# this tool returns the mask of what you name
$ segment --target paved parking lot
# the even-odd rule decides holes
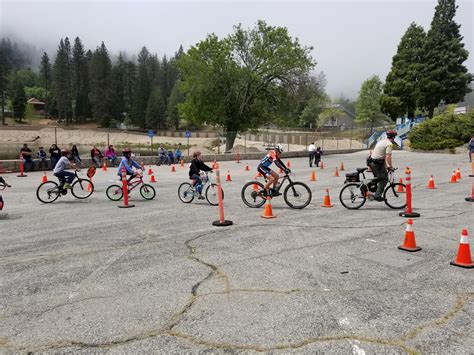
[[[3,351],[90,352],[130,352],[142,351],[168,353],[209,351],[213,352],[334,353],[473,353],[474,271],[449,265],[456,255],[462,227],[474,234],[473,205],[463,199],[471,194],[470,166],[465,155],[426,154],[397,151],[393,156],[399,180],[406,165],[412,168],[414,208],[422,216],[414,221],[416,240],[422,250],[413,254],[396,249],[403,241],[406,220],[382,203],[370,201],[358,211],[344,210],[337,198],[345,177],[333,177],[335,167],[343,161],[347,172],[364,166],[366,152],[324,157],[325,170],[316,169],[317,182],[309,182],[311,171],[305,158],[290,160],[297,179],[307,183],[313,191],[313,200],[305,210],[290,210],[281,197],[273,199],[273,211],[278,217],[270,220],[261,219],[262,210],[245,207],[240,198],[240,189],[255,173],[257,161],[248,161],[253,172],[244,172],[245,163],[221,162],[223,172],[230,170],[233,182],[224,182],[226,218],[235,222],[231,227],[214,227],[211,222],[218,219],[218,209],[202,201],[183,204],[177,197],[177,186],[187,179],[187,169],[178,167],[175,174],[167,167],[155,167],[157,198],[146,202],[135,192],[130,196],[135,208],[120,209],[105,197],[105,189],[115,178],[116,171],[98,171],[94,179],[97,191],[87,200],[75,200],[70,194],[49,205],[42,205],[36,200],[35,191],[42,174],[34,173],[23,179],[5,175],[14,188],[2,192],[7,205],[0,215],[1,316],[0,321],[0,347]],[[461,167],[463,178],[457,185],[449,183],[452,170]],[[333,208],[320,208],[326,188],[330,189]],[[438,189],[429,190],[425,187],[432,173]]]

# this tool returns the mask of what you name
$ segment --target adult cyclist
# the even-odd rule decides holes
[[[282,194],[277,191],[278,182],[279,178],[279,174],[274,171],[270,169],[271,164],[275,163],[277,167],[281,169],[287,174],[292,171],[287,168],[280,158],[281,154],[284,150],[282,144],[276,144],[275,146],[260,162],[257,169],[267,180],[267,182],[264,187],[267,196],[277,196]],[[271,190],[270,187],[273,183],[273,187]]]
[[[132,152],[129,148],[124,148],[122,152],[123,156],[121,161],[118,167],[118,171],[117,173],[121,178],[122,174],[122,167],[125,167],[126,173],[126,175],[130,175],[128,182],[134,178],[137,174],[138,173],[133,170],[133,168],[135,168],[141,171],[142,168],[140,164],[133,160],[131,156]]]

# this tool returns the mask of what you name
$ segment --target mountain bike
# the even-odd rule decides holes
[[[210,205],[217,206],[218,204],[218,193],[217,184],[209,180],[211,176],[208,171],[204,173],[201,173],[202,187],[202,191],[204,191],[205,198]],[[184,182],[179,186],[178,191],[178,195],[180,200],[184,203],[189,203],[193,201],[195,197],[200,196],[193,183]],[[222,199],[224,199],[224,192],[221,186],[222,195]]]
[[[346,174],[345,186],[341,190],[339,196],[339,200],[344,207],[348,209],[359,209],[364,205],[367,199],[373,199],[373,195],[376,191],[377,187],[378,178],[368,179],[366,178],[364,172],[369,168],[357,168],[357,172]],[[404,184],[395,182],[394,171],[398,169],[393,169],[388,172],[389,181],[383,193],[383,200],[387,206],[393,209],[402,209],[406,207],[406,200],[404,196],[405,186]],[[362,175],[362,179],[360,179],[360,175]]]
[[[311,189],[305,184],[301,182],[292,181],[289,173],[282,176],[281,182],[277,187],[272,197],[280,195],[279,191],[280,191],[287,180],[288,184],[284,190],[283,195],[285,202],[290,208],[297,209],[303,209],[311,202],[312,194]],[[262,182],[255,180],[246,183],[242,188],[241,195],[243,202],[249,207],[254,208],[258,208],[264,205],[267,197],[267,193]],[[264,182],[267,182],[266,177]],[[296,175],[290,174],[294,176]]]
[[[53,181],[48,181],[43,183],[38,186],[36,193],[37,199],[43,203],[51,203],[57,200],[61,196],[67,194],[68,190],[70,190],[73,196],[78,199],[83,199],[87,198],[93,194],[94,188],[92,181],[88,179],[82,178],[77,174],[79,170],[75,170],[75,176],[72,184],[70,189],[66,189],[62,186],[64,186],[64,182],[59,179],[60,184]]]
[[[137,174],[134,178],[127,182],[128,189],[128,193],[129,193],[139,186],[140,186],[139,190],[140,194],[143,198],[147,200],[151,200],[155,197],[156,193],[154,187],[150,185],[143,182],[143,174]],[[109,199],[113,201],[120,201],[123,197],[123,193],[122,186],[117,184],[112,184],[106,189],[106,194]]]

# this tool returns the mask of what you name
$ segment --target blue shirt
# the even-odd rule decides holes
[[[122,172],[122,166],[125,167],[127,173],[131,174],[135,174],[134,173],[132,168],[134,167],[138,169],[141,169],[141,166],[136,162],[132,159],[130,159],[130,162],[126,157],[122,157],[122,159],[118,167],[118,175],[121,176]]]

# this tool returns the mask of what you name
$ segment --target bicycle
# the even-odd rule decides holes
[[[371,199],[377,188],[378,178],[368,179],[366,178],[364,172],[369,168],[356,168],[357,172],[346,174],[345,186],[341,190],[339,196],[339,200],[344,207],[352,210],[361,208],[365,203],[367,199]],[[405,191],[405,184],[395,182],[394,171],[398,169],[394,169],[388,171],[389,178],[389,182],[383,192],[383,200],[387,206],[393,209],[402,209],[406,207],[406,201],[398,191],[402,190]],[[364,179],[359,179],[361,174]]]
[[[169,166],[172,164],[171,159],[166,155],[159,155],[156,160],[155,165],[160,166],[165,164]]]
[[[289,183],[284,190],[283,195],[285,202],[290,208],[297,209],[302,209],[309,205],[313,196],[310,188],[304,183],[291,180],[290,174],[286,174],[282,176],[282,182],[277,186],[275,196],[279,196],[279,192],[286,181],[290,182]],[[243,202],[249,207],[254,208],[258,208],[264,205],[266,201],[267,194],[264,188],[264,184],[256,180],[245,183],[242,189],[241,194]],[[266,177],[264,182],[267,182]]]
[[[210,181],[210,176],[208,172],[204,172],[206,173],[201,173],[202,187],[201,191],[205,191],[205,197],[208,203],[213,206],[218,206],[218,195],[217,184]],[[200,196],[198,192],[193,184],[185,182],[179,186],[178,191],[178,195],[180,199],[183,203],[189,203],[193,201],[196,196]],[[222,198],[224,200],[224,192],[221,186]]]
[[[63,187],[64,183],[58,177],[60,184],[53,181],[48,181],[41,184],[37,187],[36,195],[39,201],[43,203],[51,203],[55,201],[62,195],[66,195],[69,189],[66,189]],[[72,185],[70,189],[73,196],[78,199],[83,199],[87,198],[93,194],[94,188],[92,181],[88,179],[82,178],[77,174],[78,170],[75,170],[75,176]]]
[[[140,186],[139,192],[142,197],[147,200],[152,200],[156,196],[156,192],[153,186],[150,185],[143,182],[143,174],[137,174],[133,179],[127,182],[128,190],[128,194],[132,191],[138,186]],[[112,184],[106,189],[106,194],[109,199],[113,201],[120,201],[123,197],[123,193],[122,186],[117,184]]]

